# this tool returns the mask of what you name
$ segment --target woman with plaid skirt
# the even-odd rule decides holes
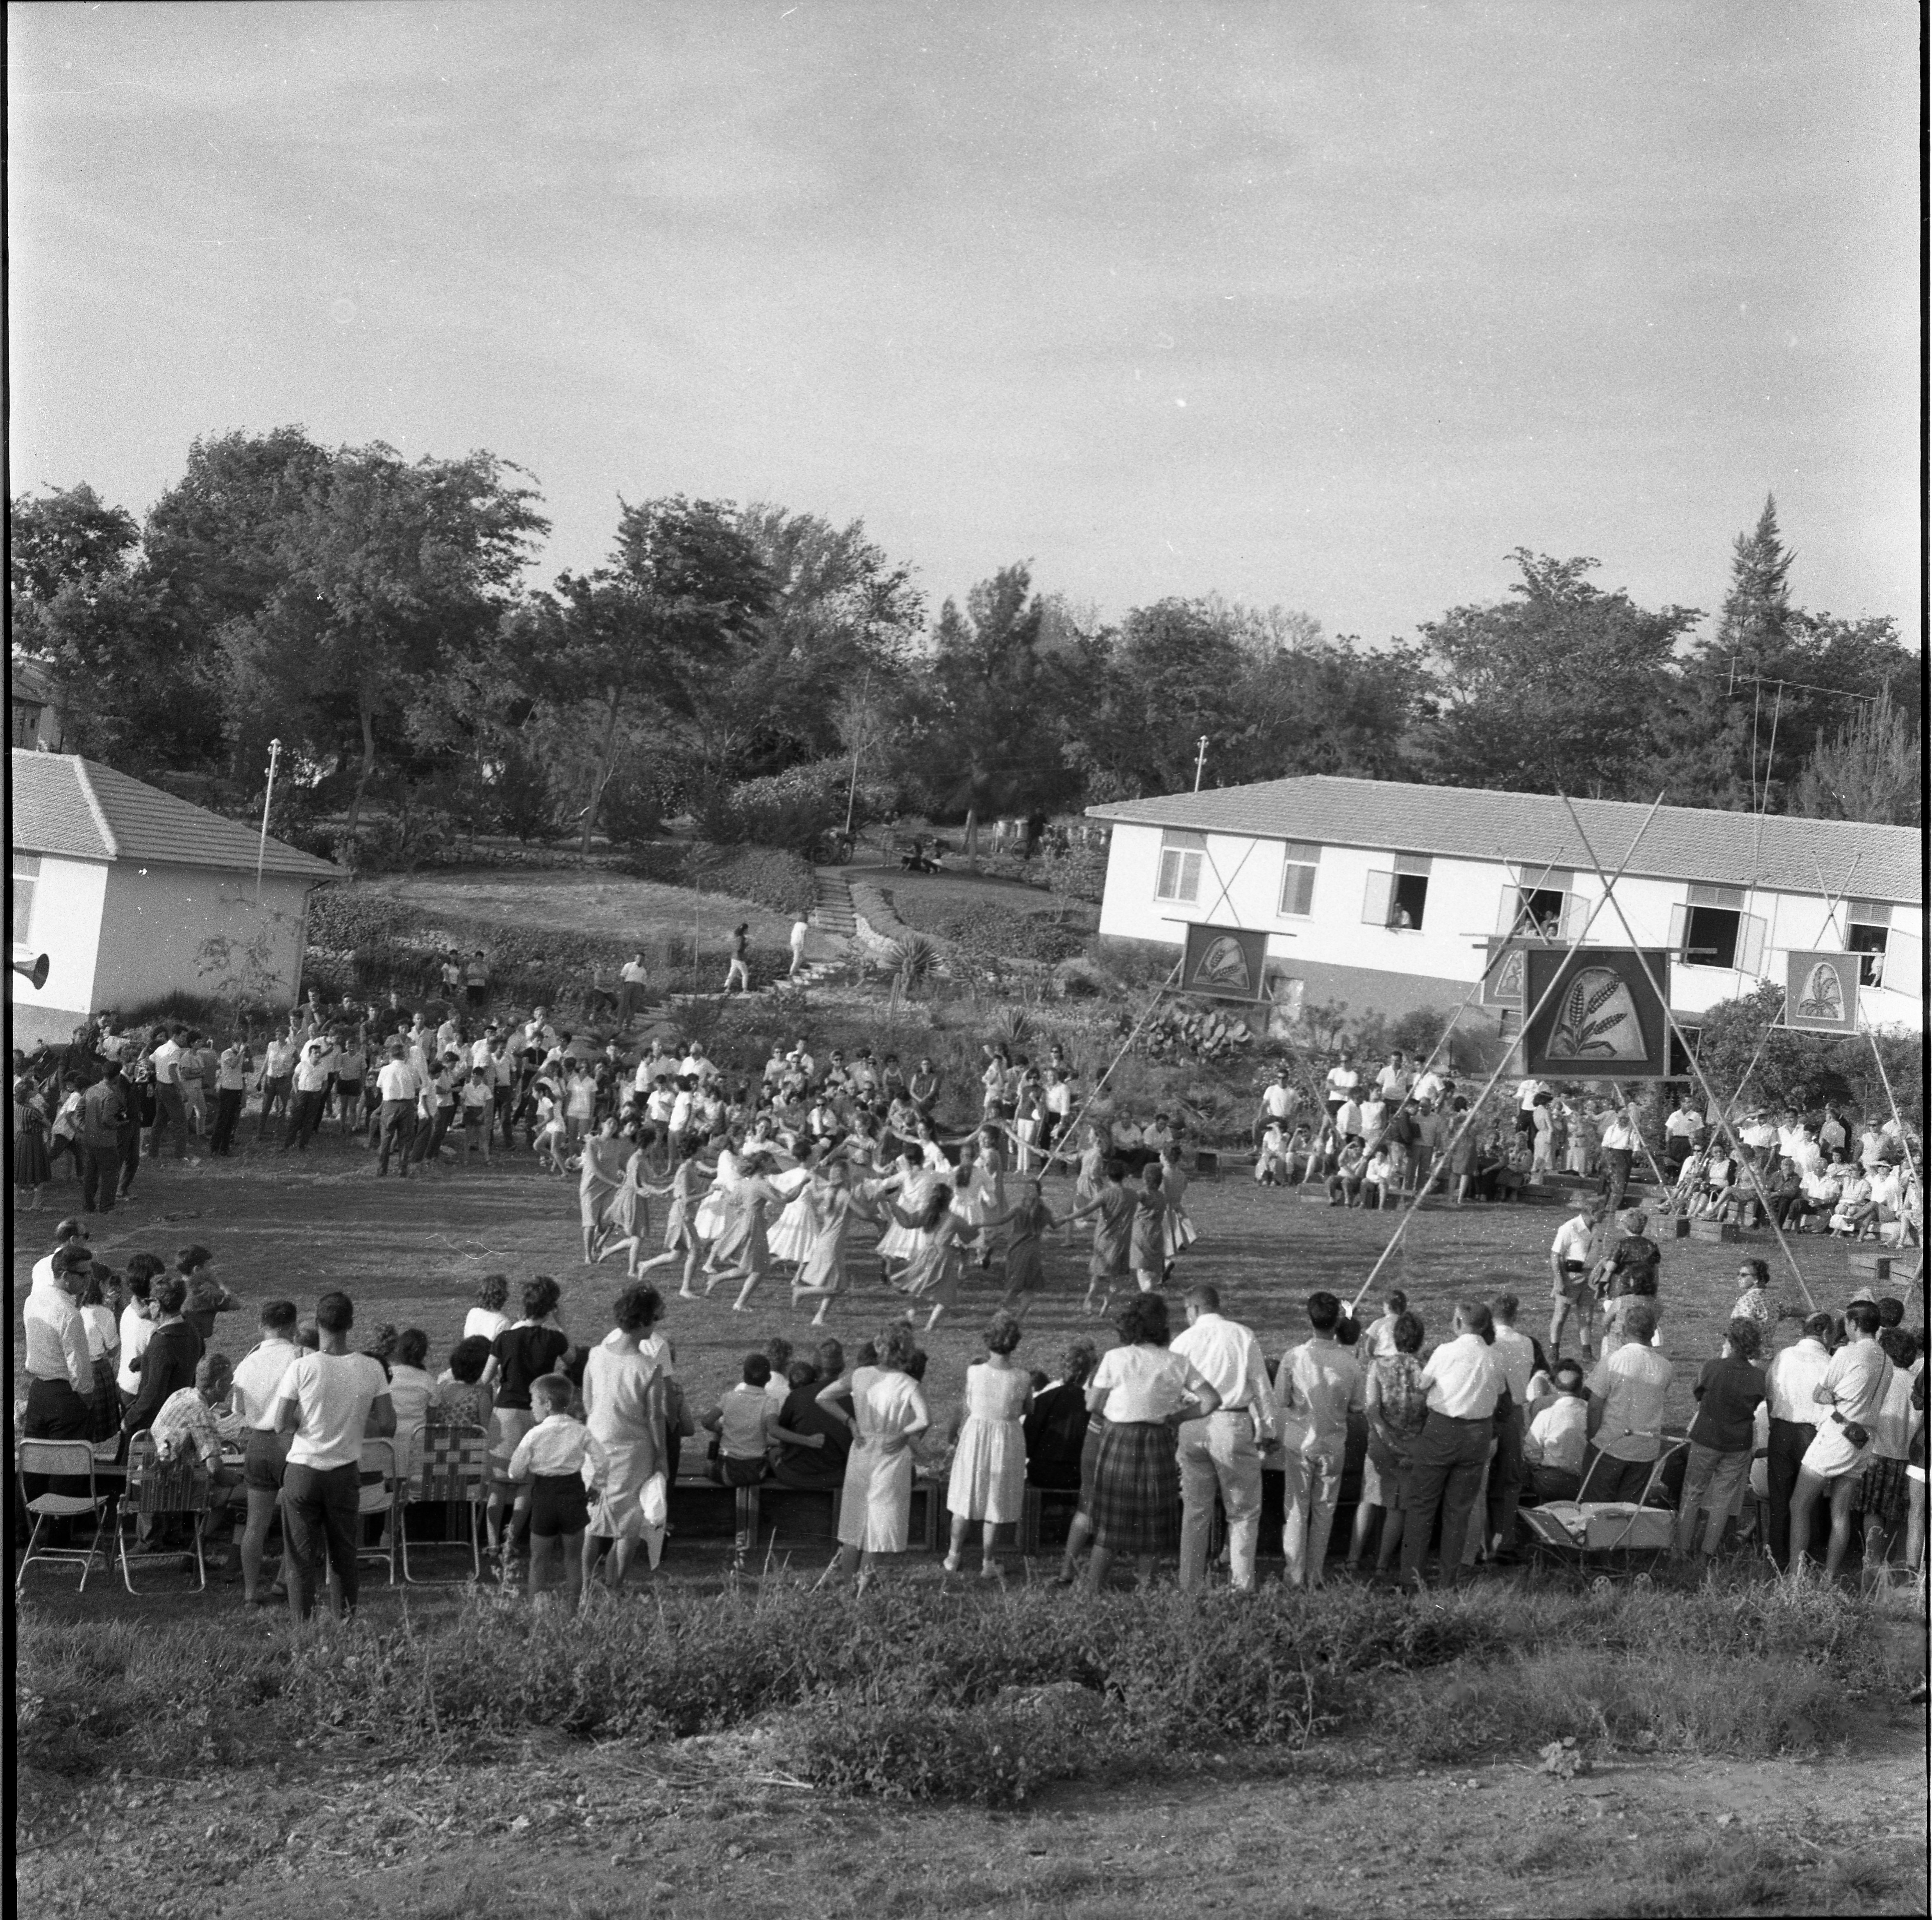
[[[1189,1360],[1167,1350],[1170,1333],[1166,1301],[1156,1292],[1131,1296],[1115,1318],[1120,1344],[1104,1354],[1086,1390],[1090,1414],[1104,1415],[1106,1424],[1096,1463],[1090,1516],[1094,1544],[1088,1568],[1088,1584],[1095,1592],[1103,1588],[1114,1554],[1130,1552],[1141,1558],[1143,1585],[1151,1581],[1153,1558],[1178,1550],[1180,1489],[1176,1450],[1178,1428],[1183,1419],[1210,1415],[1220,1407],[1220,1396]]]

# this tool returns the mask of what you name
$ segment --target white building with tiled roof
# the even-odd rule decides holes
[[[258,834],[242,825],[80,757],[15,749],[10,754],[10,939],[14,961],[28,964],[44,952],[50,963],[44,988],[16,970],[12,976],[15,1045],[67,1037],[91,1012],[110,1008],[125,1012],[176,994],[277,1007],[292,1004],[301,973],[308,891],[320,881],[342,877],[341,868],[271,838],[266,842],[257,888]]]
[[[1352,1013],[1454,1007],[1480,977],[1492,940],[1534,930],[1568,936],[1603,896],[1594,866],[1557,797],[1313,775],[1091,808],[1088,812],[1112,828],[1101,934],[1179,950],[1189,921],[1266,931],[1270,967],[1285,998],[1346,1002]],[[1630,861],[1615,890],[1640,944],[1672,950],[1672,1006],[1686,1018],[1784,975],[1788,950],[1851,950],[1865,953],[1864,1016],[1871,1024],[1924,1027],[1923,835],[1912,828],[1664,806],[1639,840],[1648,806],[1622,802],[1576,801],[1584,832],[1606,873]],[[1629,944],[1614,910],[1606,905],[1590,926],[1591,944]]]

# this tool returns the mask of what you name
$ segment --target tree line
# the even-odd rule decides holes
[[[181,477],[140,521],[84,484],[14,500],[10,581],[15,650],[41,661],[63,688],[68,747],[237,814],[260,808],[269,739],[283,742],[276,826],[298,837],[344,817],[350,842],[436,820],[524,837],[648,838],[668,814],[691,811],[713,838],[796,838],[844,814],[856,772],[861,805],[950,818],[1053,813],[1192,785],[1203,736],[1206,785],[1322,772],[1917,823],[1922,662],[1888,618],[1844,620],[1797,606],[1774,502],[1736,542],[1719,619],[1702,635],[1698,609],[1642,607],[1595,582],[1598,561],[1516,552],[1518,578],[1501,602],[1454,608],[1409,638],[1371,649],[1304,614],[1203,597],[1164,598],[1113,621],[1036,586],[1027,563],[1010,565],[932,615],[911,574],[865,532],[781,507],[664,496],[619,507],[604,564],[536,586],[527,577],[548,524],[533,478],[491,453],[410,460],[383,444],[331,450],[292,427],[196,441]]]

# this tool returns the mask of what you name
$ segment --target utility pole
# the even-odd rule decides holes
[[[1209,744],[1209,736],[1202,735],[1198,740],[1194,790],[1198,793],[1200,788],[1204,765],[1205,754]]]
[[[857,728],[855,730],[852,766],[848,790],[848,804],[844,829],[847,837],[851,835],[855,809],[856,787],[862,748],[866,742],[869,729],[869,709],[867,703],[869,685],[869,667],[862,675]]]
[[[270,742],[271,759],[267,772],[267,782],[262,825],[259,842],[255,902],[259,910],[267,836],[273,789],[280,744],[278,737]]]

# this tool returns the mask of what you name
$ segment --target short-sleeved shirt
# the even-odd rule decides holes
[[[1727,1454],[1747,1450],[1752,1444],[1754,1413],[1766,1395],[1765,1376],[1757,1367],[1742,1358],[1713,1358],[1703,1367],[1696,1390],[1700,1406],[1688,1432],[1693,1442]]]
[[[505,1330],[492,1342],[492,1352],[499,1370],[494,1394],[497,1407],[520,1410],[530,1407],[530,1386],[535,1380],[550,1372],[569,1348],[569,1340],[560,1329],[538,1324],[518,1324]]]
[[[1198,1370],[1185,1357],[1165,1348],[1139,1343],[1115,1346],[1102,1356],[1088,1390],[1108,1389],[1102,1413],[1111,1424],[1156,1423],[1186,1410],[1188,1394],[1202,1389],[1212,1390]]]
[[[369,1354],[304,1352],[284,1373],[278,1397],[278,1406],[295,1402],[300,1412],[288,1456],[288,1465],[326,1471],[356,1464],[360,1459],[366,1421],[374,1401],[388,1394],[388,1382],[381,1363]]]
[[[1673,1370],[1671,1360],[1649,1346],[1631,1342],[1600,1361],[1589,1378],[1588,1392],[1603,1399],[1605,1408],[1595,1439],[1600,1451],[1619,1460],[1636,1461],[1654,1460],[1659,1451],[1665,1406]]]

